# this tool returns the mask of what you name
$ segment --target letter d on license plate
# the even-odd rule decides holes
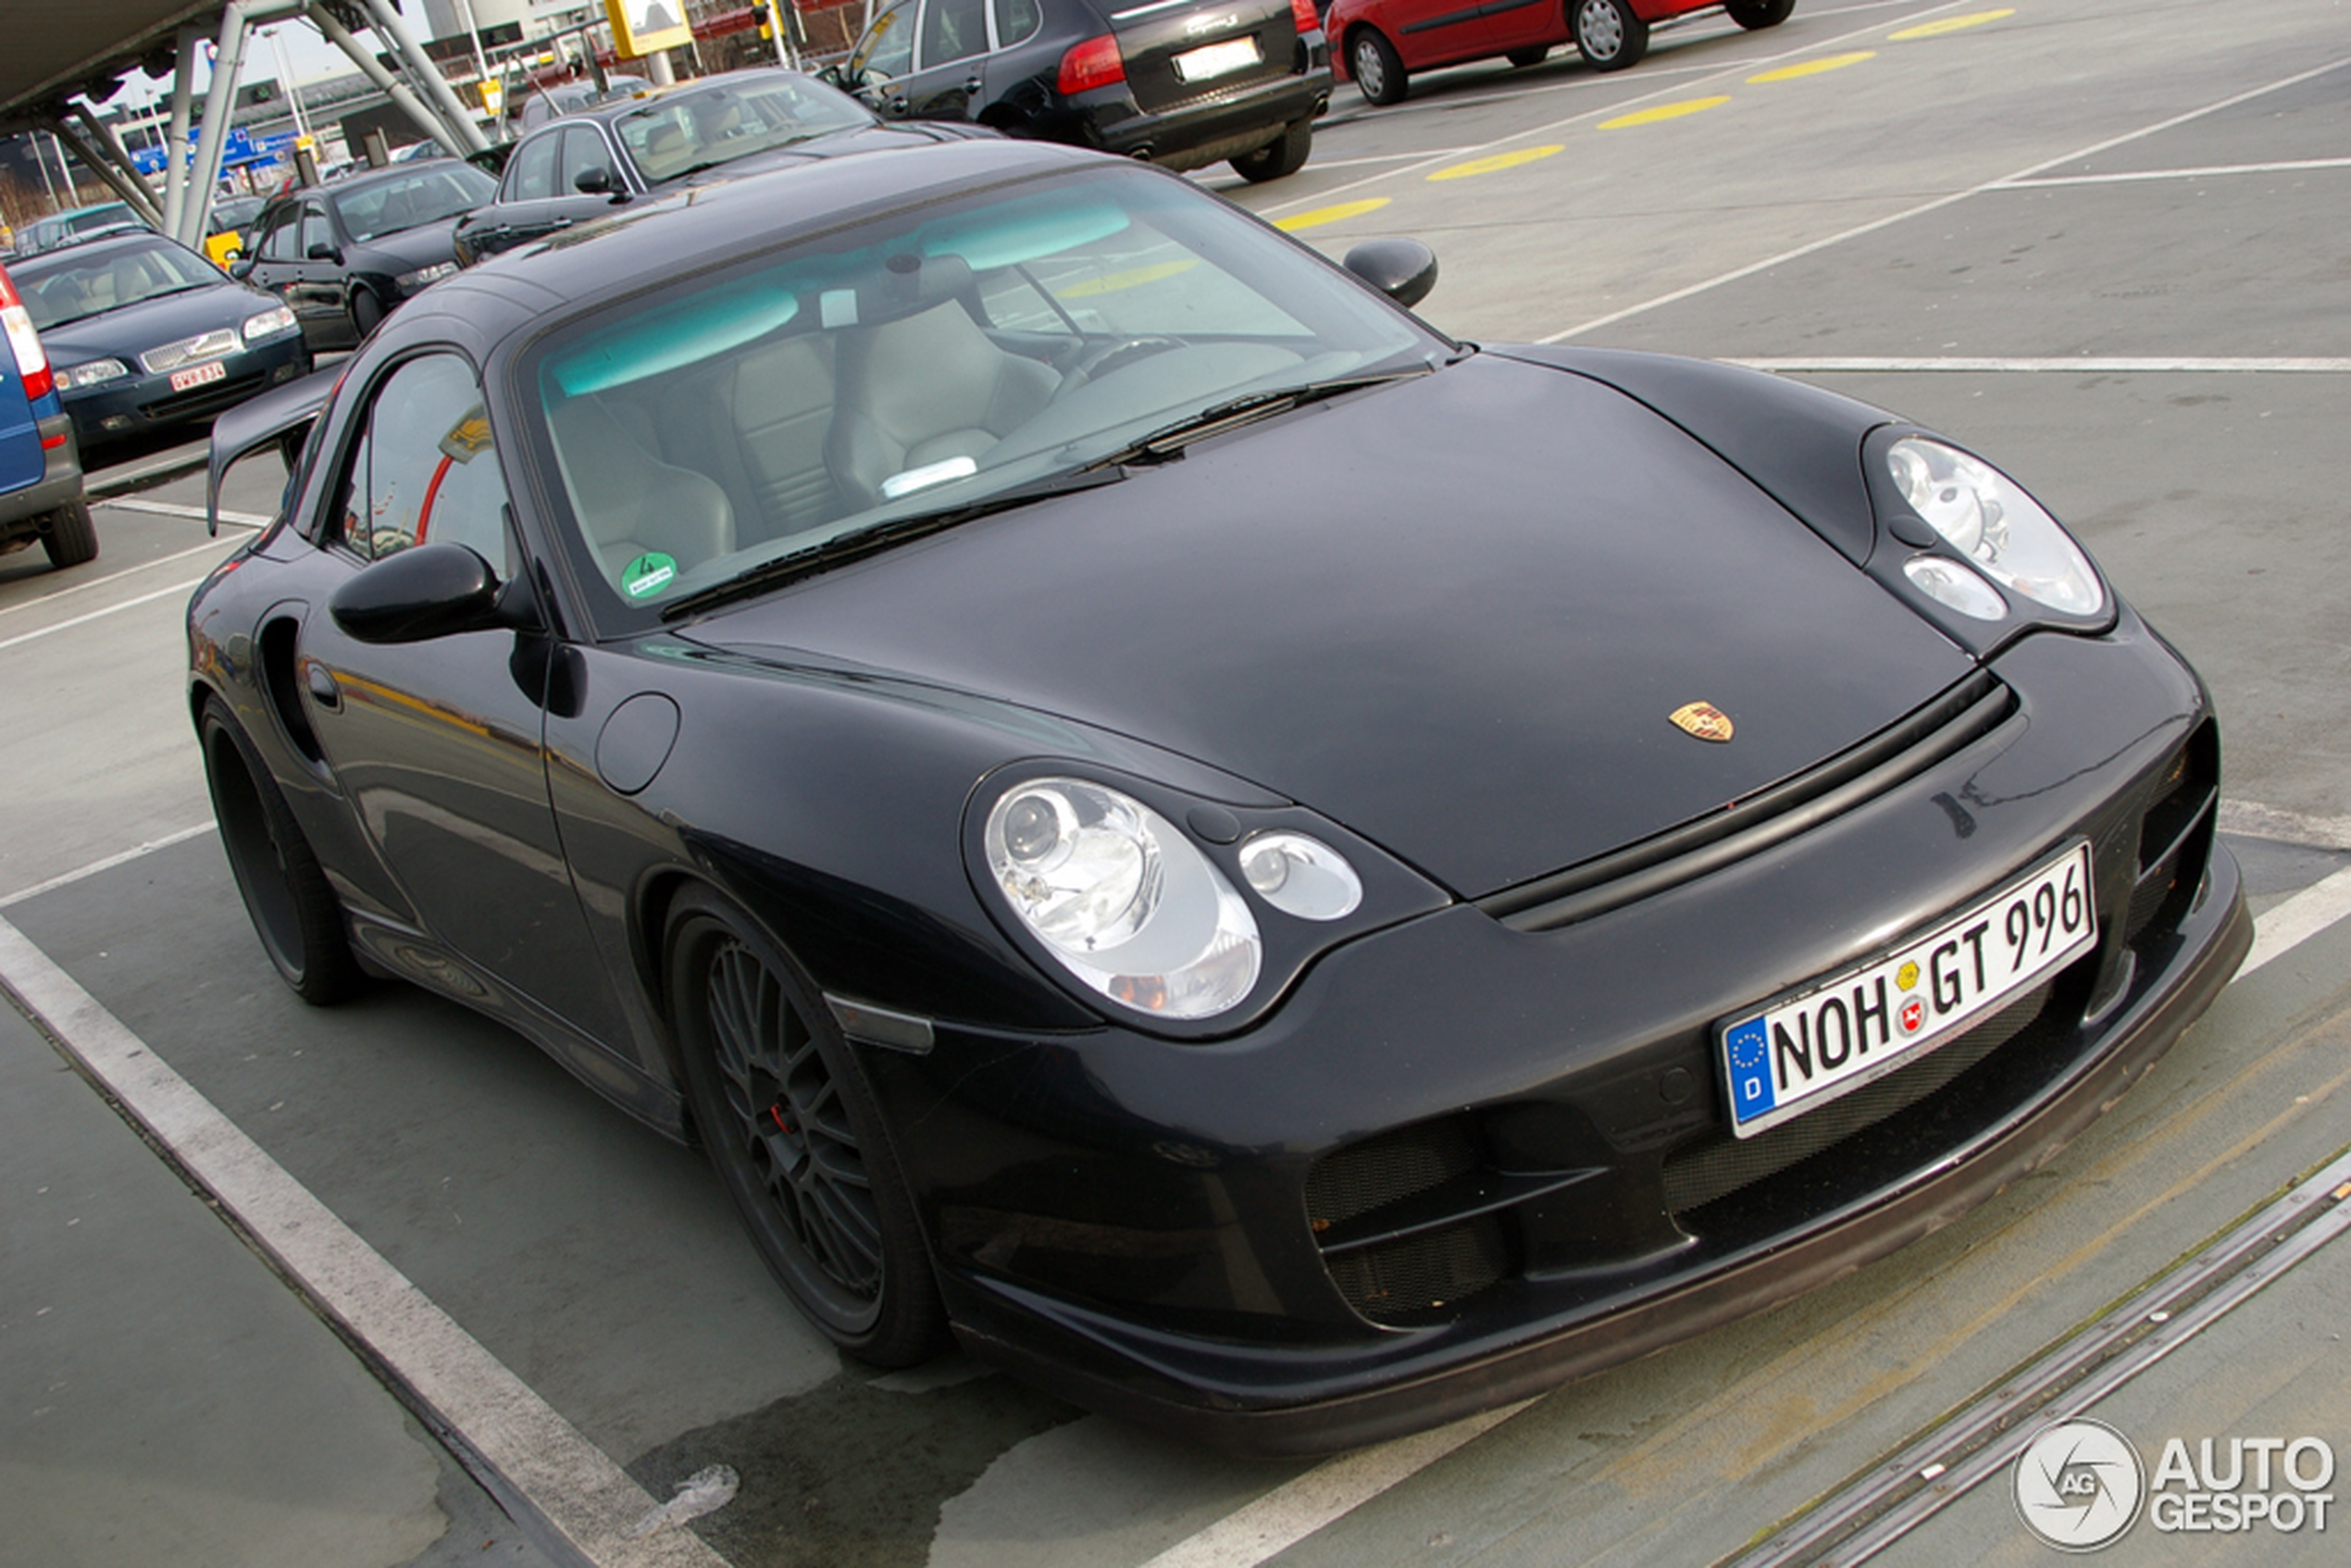
[[[1723,1026],[1718,1036],[1735,1134],[1747,1138],[1852,1090],[1954,1038],[2095,946],[2096,924],[2089,844],[2081,840],[1997,894],[1877,960],[1803,989]]]

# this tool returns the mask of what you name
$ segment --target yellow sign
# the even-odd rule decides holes
[[[605,0],[605,9],[614,31],[616,53],[626,56],[640,56],[687,44],[691,41],[691,28],[685,16],[684,0]]]
[[[493,115],[499,113],[503,105],[504,86],[500,79],[492,77],[484,79],[478,84],[482,106],[485,111]]]

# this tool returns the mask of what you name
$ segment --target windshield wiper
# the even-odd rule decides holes
[[[1165,426],[1086,466],[1088,469],[1159,464],[1179,458],[1189,442],[1327,398],[1428,373],[1432,367],[1417,364],[1408,368],[1358,375],[1244,394],[1219,402]]]
[[[894,546],[986,516],[1056,496],[1093,489],[1126,478],[1119,469],[1090,467],[1064,471],[949,507],[888,518],[833,537],[822,542],[765,561],[725,580],[686,595],[660,608],[663,620],[671,621]]]

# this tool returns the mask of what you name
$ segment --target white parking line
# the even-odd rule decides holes
[[[2044,171],[2074,163],[2344,68],[2351,60],[2346,56],[2331,62],[2053,158],[1821,239],[1536,340],[1539,343],[1555,343],[1741,280],[1987,193],[2015,187]]]
[[[441,1430],[454,1434],[460,1457],[479,1456],[493,1494],[517,1500],[593,1568],[726,1568],[725,1561],[691,1534],[675,1531],[631,1540],[623,1532],[654,1506],[650,1495],[342,1222],[13,926],[0,919],[0,978],[39,1025],[62,1044],[195,1184],[217,1199],[241,1227],[372,1359],[392,1388],[415,1399]]]
[[[2351,374],[2351,357],[2125,357],[2105,356],[1987,357],[1943,356],[1887,357],[1731,357],[1723,363],[1780,372],[1840,373],[1912,373],[1916,372],[2169,374],[2181,373]]]
[[[0,896],[0,909],[6,909],[196,837],[215,830],[216,825],[209,821],[170,833],[16,891]]]
[[[169,586],[44,627],[0,640],[0,652],[175,594],[184,595],[191,592],[205,579],[198,578]]]
[[[104,576],[89,577],[59,588],[46,589],[36,597],[0,606],[0,615],[17,614],[51,605],[59,600],[115,584],[131,576],[195,555],[219,552],[222,548],[221,541],[208,541],[205,543],[186,548],[156,558],[130,565]]]
[[[2009,188],[2031,189],[2051,186],[2076,186],[2161,180],[2203,179],[2228,176],[2351,168],[2351,156],[2317,159],[2064,176],[2041,176],[2011,181]]]
[[[203,521],[209,517],[205,508],[189,504],[155,501],[136,497],[104,498],[95,504],[124,510]],[[222,524],[251,529],[266,527],[272,519],[267,516],[223,508],[218,515]]]

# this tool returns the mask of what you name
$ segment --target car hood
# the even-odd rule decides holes
[[[825,660],[959,689],[1124,733],[1184,753],[1326,813],[1469,898],[1567,867],[1724,806],[1869,737],[1970,673],[1972,660],[1716,455],[1614,390],[1549,368],[1481,355],[1436,374],[1299,410],[1192,447],[1186,457],[1111,486],[979,520],[681,628],[688,638],[749,655]],[[1693,701],[1718,705],[1736,726],[1729,742],[1696,740],[1668,719]]]
[[[377,236],[355,243],[347,255],[346,265],[351,270],[376,270],[395,273],[453,260],[455,255],[454,234],[456,225],[465,215],[461,214],[425,224]]]
[[[52,362],[65,367],[101,356],[131,357],[160,346],[219,328],[240,326],[247,317],[284,303],[271,294],[240,284],[224,283],[156,297],[67,325],[41,330],[42,342]]]

